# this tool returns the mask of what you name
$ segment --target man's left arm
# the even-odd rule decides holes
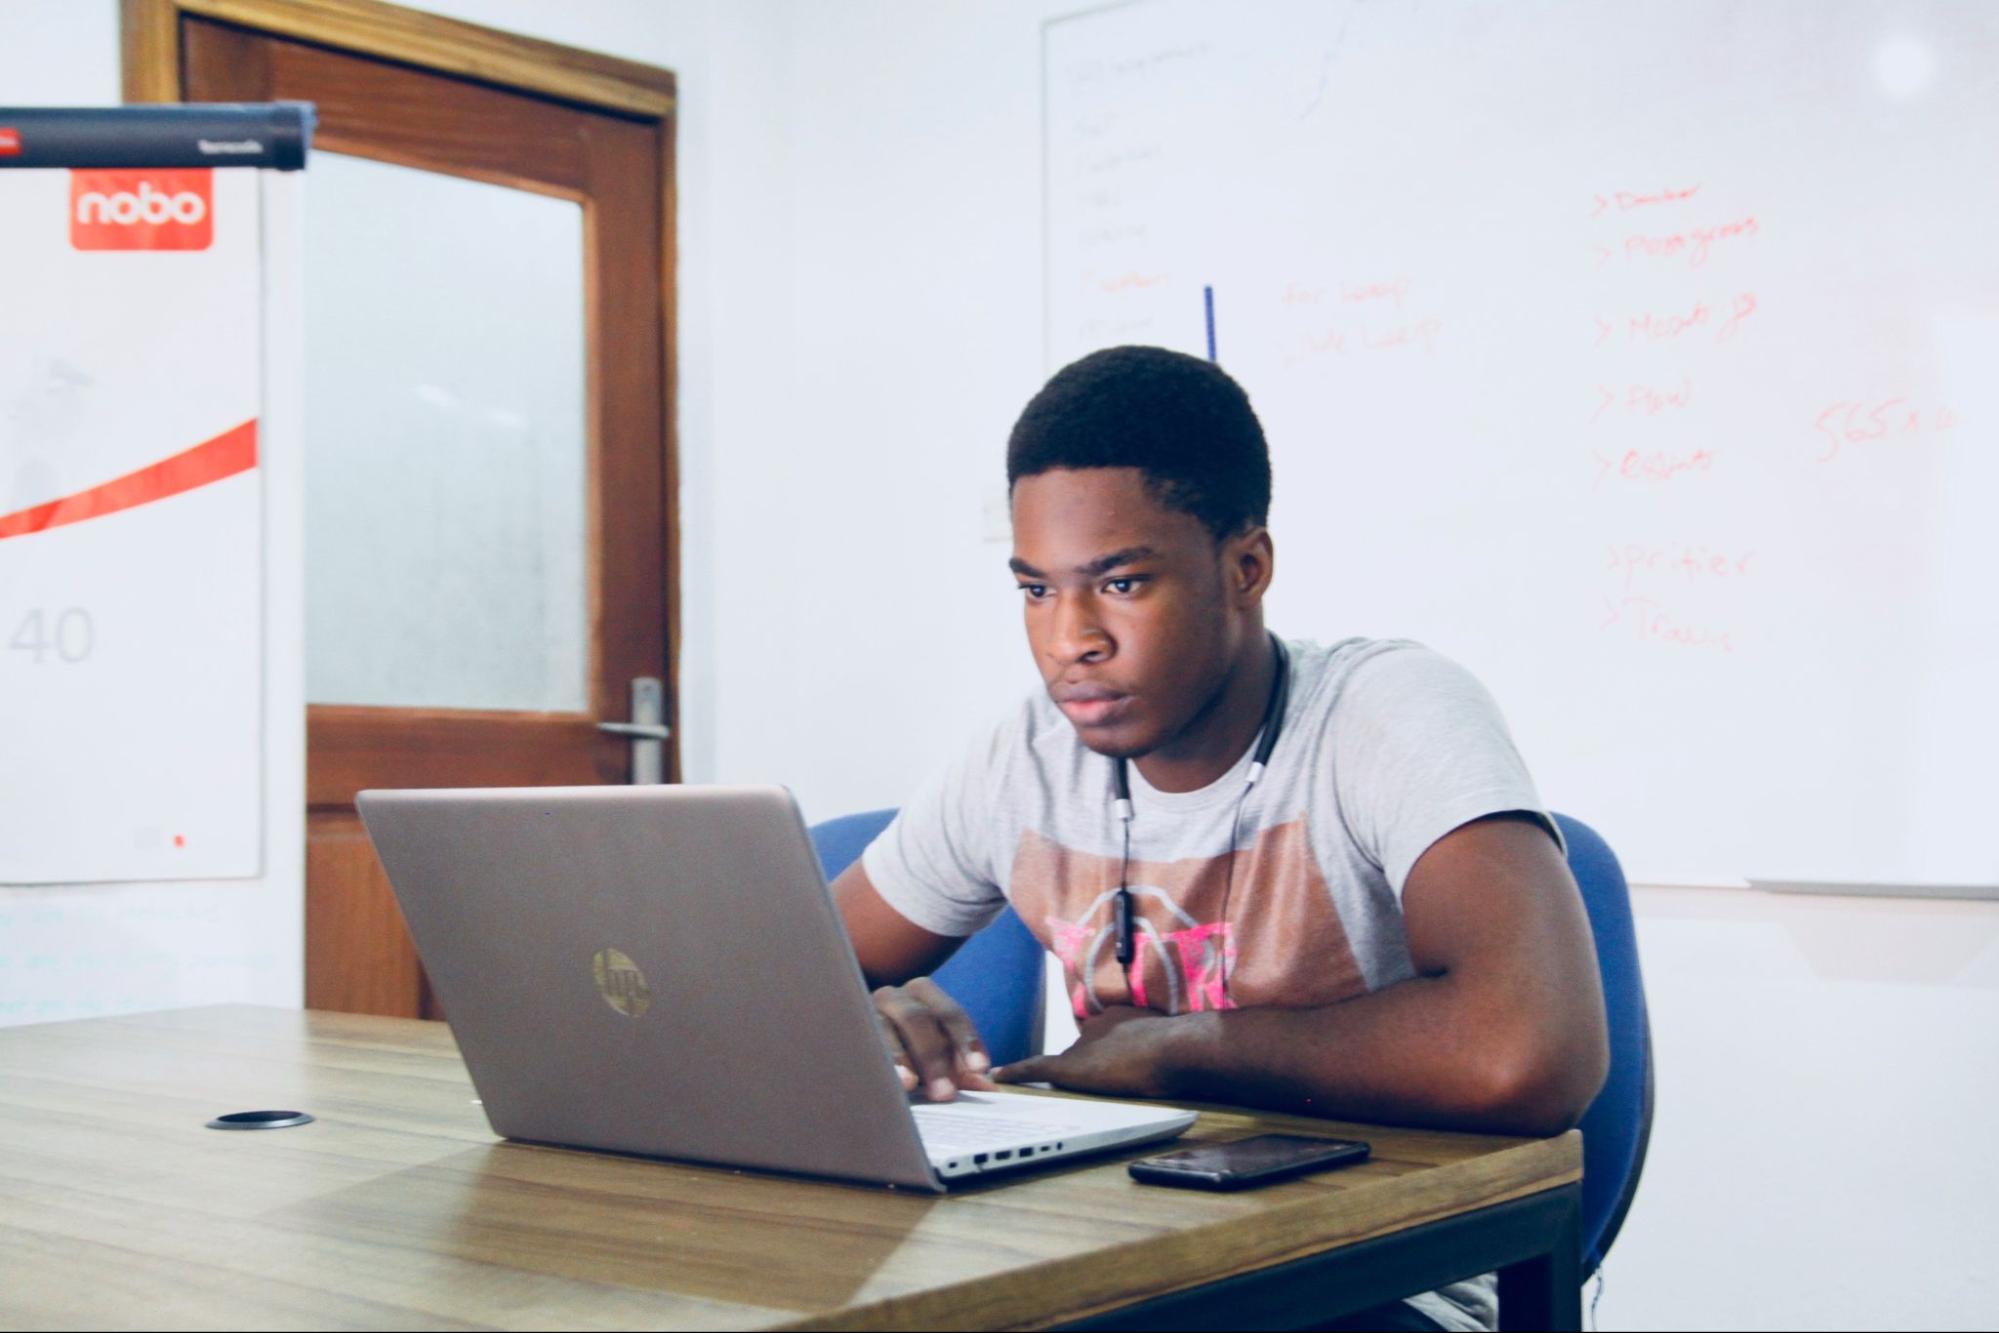
[[[1573,1127],[1601,1086],[1608,1068],[1606,1021],[1594,946],[1582,900],[1555,841],[1538,819],[1522,814],[1485,816],[1436,840],[1417,860],[1404,885],[1403,910],[1415,977],[1362,997],[1322,1007],[1225,1010],[1170,1016],[1135,1008],[1114,1008],[1085,1021],[1079,1041],[1060,1055],[1031,1058],[996,1071],[1001,1082],[1046,1082],[1088,1092],[1235,1102],[1322,1116],[1540,1136]]]

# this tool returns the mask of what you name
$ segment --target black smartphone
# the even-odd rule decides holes
[[[1128,1166],[1129,1175],[1140,1182],[1214,1190],[1238,1190],[1362,1161],[1370,1155],[1370,1145],[1365,1142],[1284,1134],[1267,1134],[1224,1143],[1206,1144],[1132,1162]]]

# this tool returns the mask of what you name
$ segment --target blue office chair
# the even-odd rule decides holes
[[[1584,1150],[1582,1274],[1585,1280],[1596,1271],[1622,1225],[1641,1173],[1652,1124],[1653,1080],[1650,1035],[1628,888],[1615,854],[1593,829],[1570,817],[1556,813],[1595,938],[1610,1034],[1611,1062],[1606,1084],[1583,1118]],[[997,1064],[1019,1059],[1040,1048],[1043,950],[1011,908],[967,942],[936,975],[936,980],[969,1011]],[[812,828],[812,837],[829,880],[846,868],[889,823],[895,811],[880,810],[827,821]]]
[[[1580,888],[1595,942],[1606,1008],[1611,1056],[1607,1082],[1579,1124],[1585,1138],[1582,1213],[1582,1276],[1586,1281],[1598,1268],[1623,1224],[1642,1171],[1653,1120],[1654,1088],[1651,1039],[1627,881],[1614,853],[1596,832],[1578,820],[1558,813],[1554,815],[1567,844],[1570,869]]]
[[[934,975],[934,980],[966,1010],[977,1028],[995,1065],[1005,1065],[1041,1051],[1044,949],[1010,906],[996,919],[964,943]],[[810,834],[829,881],[845,870],[888,825],[896,811],[888,809],[843,816],[813,826]]]

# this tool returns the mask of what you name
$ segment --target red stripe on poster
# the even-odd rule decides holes
[[[33,507],[0,516],[0,540],[27,535],[108,515],[190,491],[252,469],[257,465],[257,421],[253,419],[192,448],[92,488]]]

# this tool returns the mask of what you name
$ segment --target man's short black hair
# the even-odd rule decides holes
[[[1218,541],[1267,522],[1272,483],[1267,443],[1244,390],[1219,367],[1195,357],[1157,347],[1123,346],[1094,352],[1060,370],[1027,405],[1010,434],[1007,459],[1009,489],[1021,479],[1057,469],[1136,467],[1145,475],[1149,491],[1164,507],[1191,515],[1203,523]]]

